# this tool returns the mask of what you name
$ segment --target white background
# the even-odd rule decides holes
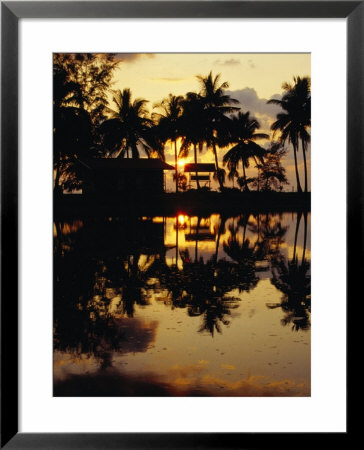
[[[317,431],[334,432],[345,431],[346,413],[346,335],[346,165],[346,20],[125,20],[22,20],[21,24],[20,81],[21,100],[20,137],[20,249],[20,406],[20,431],[25,432],[87,432],[194,431],[283,432]],[[106,52],[312,52],[312,325],[312,398],[52,398],[52,52],[78,52]]]

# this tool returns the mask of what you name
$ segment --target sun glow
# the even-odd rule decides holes
[[[179,158],[178,165],[180,168],[184,168],[185,164],[187,163],[185,159],[183,158],[181,159],[180,160]]]
[[[188,218],[189,217],[182,214],[180,214],[179,213],[178,218],[179,227],[183,228],[186,227]]]

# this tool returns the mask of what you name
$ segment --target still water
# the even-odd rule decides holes
[[[191,216],[181,213],[174,217],[121,217],[89,218],[54,222],[54,396],[310,396],[310,214],[297,212],[278,214],[239,214],[231,217],[215,214],[205,217]]]

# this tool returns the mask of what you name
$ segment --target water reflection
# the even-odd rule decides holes
[[[306,213],[282,214],[238,214],[232,217],[216,214],[205,217],[188,215],[180,211],[175,217],[96,217],[54,222],[54,395],[309,395],[310,263],[310,215]],[[102,380],[108,380],[106,391]],[[283,362],[283,358],[296,360]]]
[[[302,214],[297,215],[293,254],[292,258],[287,260],[278,252],[271,261],[272,267],[272,276],[271,280],[272,284],[284,294],[281,303],[271,303],[267,306],[271,308],[281,307],[285,314],[282,320],[282,325],[286,325],[292,322],[292,328],[296,331],[300,329],[307,330],[310,326],[310,290],[311,286],[310,281],[310,264],[306,258],[307,228],[307,212],[304,215],[304,240],[301,260],[299,260],[297,253],[297,238]]]

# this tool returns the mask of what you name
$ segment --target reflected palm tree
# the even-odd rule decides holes
[[[122,258],[117,258],[111,261],[105,263],[104,275],[107,282],[105,287],[109,289],[113,287],[115,293],[120,294],[120,303],[116,306],[121,308],[120,312],[128,317],[134,317],[134,312],[135,304],[143,306],[148,305],[148,291],[153,286],[149,283],[150,273],[150,266],[154,260],[154,256],[142,257],[139,252],[132,255],[127,255]]]
[[[309,262],[305,261],[300,264],[295,259],[287,262],[282,258],[275,258],[272,263],[272,284],[284,294],[281,303],[277,304],[269,304],[268,307],[273,308],[280,307],[285,312],[285,316],[282,320],[282,325],[293,324],[293,329],[297,331],[301,329],[306,330],[310,328],[310,277],[309,273],[310,266]]]
[[[203,308],[199,310],[203,313],[203,321],[199,329],[199,332],[203,332],[207,331],[213,337],[215,331],[222,334],[222,328],[220,324],[226,326],[230,326],[230,320],[226,317],[231,316],[231,310],[238,307],[236,297],[232,297],[230,298],[225,296],[221,299],[216,299],[216,301],[212,303],[204,303]],[[190,315],[190,309],[189,312]]]
[[[54,259],[54,346],[56,350],[64,351],[77,357],[81,355],[88,357],[92,356],[101,361],[102,367],[106,368],[110,363],[110,351],[125,351],[126,346],[131,347],[125,337],[121,321],[130,320],[123,317],[133,317],[135,304],[142,305],[148,304],[150,290],[154,287],[150,277],[154,274],[157,255],[142,255],[140,251],[121,255],[108,245],[107,237],[112,229],[108,226],[113,222],[92,220],[91,222],[77,221],[70,223],[56,222],[54,244],[55,248]],[[129,227],[116,221],[116,235]],[[101,248],[95,244],[95,229],[101,241]],[[112,238],[113,248],[118,243]],[[136,230],[136,223],[129,225]],[[153,239],[150,233],[149,240]]]
[[[109,300],[100,289],[100,283],[95,284],[95,274],[99,273],[101,268],[95,259],[86,261],[77,251],[72,251],[65,254],[56,254],[54,258],[55,275],[54,280],[54,346],[56,350],[64,351],[76,357],[80,355],[99,357],[100,342],[105,342],[109,348],[115,348],[115,332],[112,318],[106,313]]]
[[[175,265],[170,266],[165,262],[160,261],[160,266],[155,270],[155,275],[158,279],[159,283],[159,287],[162,289],[166,289],[171,302],[172,308],[185,308],[187,299],[185,293],[185,274]]]
[[[195,244],[195,260],[193,261],[197,262],[198,260],[198,238],[200,226],[201,218],[202,217],[198,216],[197,219],[196,235]]]
[[[225,225],[228,218],[225,214],[220,214],[219,217],[219,225],[216,227],[215,225],[215,235],[217,235],[216,244],[215,256],[214,259],[215,263],[217,263],[219,250],[221,235],[225,233],[226,231]]]
[[[188,309],[189,316],[198,316],[202,315],[203,320],[198,332],[207,331],[213,337],[215,331],[222,333],[221,324],[228,326],[230,323],[229,317],[232,310],[238,307],[239,299],[229,294],[232,290],[237,288],[239,284],[239,274],[236,269],[235,265],[225,260],[221,260],[216,263],[214,257],[206,262],[202,258],[197,262],[192,263],[188,250],[181,254],[183,262],[183,272],[185,296],[184,301]]]
[[[224,251],[233,261],[237,262],[237,269],[239,272],[239,292],[247,291],[248,292],[256,286],[259,280],[256,274],[255,264],[257,260],[257,252],[258,248],[256,244],[252,244],[249,239],[243,236],[242,241],[240,241],[239,228],[234,228],[233,226],[229,228],[231,235],[223,245]]]
[[[271,259],[272,273],[271,283],[284,294],[280,303],[266,305],[270,308],[275,308],[280,307],[285,312],[285,316],[282,320],[282,325],[293,324],[292,329],[297,330],[306,330],[310,328],[311,299],[310,294],[311,287],[310,264],[305,258],[307,237],[307,213],[304,213],[304,233],[303,252],[301,262],[298,259],[296,249],[300,219],[302,214],[299,212],[297,215],[293,256],[291,260],[287,260],[282,254],[278,253]]]
[[[306,260],[307,228],[307,215],[303,214],[305,226],[302,259],[299,263],[296,249],[302,213],[298,213],[295,233],[294,258],[288,263],[279,251],[286,231],[279,215],[269,214],[262,215],[242,214],[232,217],[221,215],[216,228],[216,248],[209,260],[199,255],[197,237],[193,254],[176,246],[179,264],[167,264],[167,248],[163,243],[164,229],[161,224],[148,220],[126,218],[91,219],[70,223],[59,221],[55,222],[54,289],[54,335],[55,349],[78,355],[95,356],[105,368],[112,363],[111,355],[113,351],[125,351],[127,345],[123,327],[126,321],[138,321],[135,313],[136,305],[145,306],[157,292],[166,291],[165,304],[173,308],[185,308],[188,316],[202,318],[198,331],[207,333],[213,337],[229,325],[235,309],[240,305],[236,292],[248,292],[256,286],[259,280],[256,263],[264,258],[270,262],[272,273],[271,281],[283,294],[282,303],[267,305],[271,308],[281,307],[285,312],[285,323],[292,322],[297,329],[309,329],[309,264]],[[162,237],[162,243],[155,237],[151,225],[157,226],[156,233]],[[219,248],[222,244],[226,259],[219,256]],[[221,242],[227,227],[229,231],[228,238]],[[197,235],[201,219],[197,216]],[[257,238],[251,237],[248,232],[256,232]],[[178,216],[175,224],[178,231]]]
[[[182,269],[174,265],[168,266],[163,258],[158,259],[158,263],[154,265],[154,277],[158,278],[159,289],[167,290],[172,308],[187,308],[189,317],[202,316],[202,324],[199,329],[200,332],[207,331],[213,336],[215,331],[222,332],[221,324],[227,326],[230,322],[229,317],[233,308],[237,308],[239,299],[228,294],[234,289],[239,287],[239,274],[234,264],[222,259],[216,264],[213,258],[205,262],[201,256],[197,261],[196,254],[194,262],[188,250],[181,250],[179,254],[182,261]]]
[[[258,260],[270,260],[279,250],[283,242],[283,239],[288,229],[288,226],[282,226],[281,215],[267,213],[265,214],[256,214],[253,220],[248,221],[248,229],[257,236],[257,245],[259,249],[257,252],[257,256]]]

